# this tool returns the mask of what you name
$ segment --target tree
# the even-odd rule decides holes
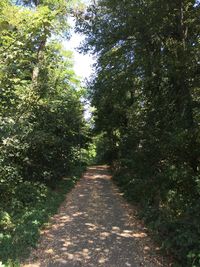
[[[0,238],[0,258],[4,261],[10,257],[16,259],[19,255],[20,245],[24,240],[17,233],[21,223],[28,214],[32,214],[48,196],[49,192],[56,187],[65,174],[69,174],[80,162],[80,149],[87,146],[88,139],[88,131],[83,114],[83,105],[80,101],[84,91],[73,70],[73,54],[69,51],[65,51],[60,44],[61,39],[69,33],[69,27],[67,23],[68,11],[68,3],[62,0],[46,1],[25,1],[29,6],[22,6],[22,1],[18,1],[18,6],[10,1],[5,0],[0,2],[0,97],[1,101],[0,108],[0,230],[3,234]],[[28,246],[33,241],[28,240]],[[70,182],[74,183],[73,176]]]

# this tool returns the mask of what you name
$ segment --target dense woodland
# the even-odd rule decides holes
[[[0,0],[0,7],[0,262],[14,261],[26,251],[28,246],[34,245],[38,237],[38,227],[47,220],[48,216],[55,211],[67,189],[73,185],[76,175],[71,173],[71,179],[64,182],[60,179],[72,172],[79,163],[80,150],[87,142],[87,126],[84,119],[81,98],[84,92],[73,70],[73,60],[71,51],[64,51],[61,44],[63,39],[68,37],[69,33],[68,17],[73,4],[63,0],[21,1]]]
[[[108,163],[112,166],[115,181],[128,199],[138,205],[139,214],[151,230],[157,242],[161,244],[164,252],[173,256],[176,266],[200,267],[200,152],[200,1],[190,0],[106,0],[93,1],[84,12],[80,3],[75,7],[71,1],[61,0],[0,0],[0,190],[0,260],[7,266],[18,266],[17,261],[28,254],[28,247],[35,246],[39,235],[38,229],[46,222],[51,214],[55,213],[65,194],[73,185],[77,179],[81,163],[94,155],[96,146],[97,160]],[[95,110],[90,128],[84,118],[84,106],[81,100],[86,94],[73,70],[73,57],[71,52],[64,50],[61,43],[63,39],[69,38],[68,16],[76,17],[76,31],[87,36],[81,49],[83,53],[89,52],[95,55],[97,61],[93,75],[88,83],[87,96]],[[91,131],[94,137],[91,145]],[[67,174],[70,178],[63,180]]]
[[[96,73],[89,85],[89,97],[96,108],[94,132],[102,135],[100,147],[108,148],[104,152],[104,158],[112,164],[115,174],[115,180],[128,198],[138,204],[141,210],[140,215],[154,232],[160,238],[163,248],[177,259],[180,266],[200,266],[200,175],[199,171],[200,149],[200,37],[200,6],[198,1],[190,0],[99,0],[90,5],[85,13],[78,14],[77,31],[86,34],[86,39],[82,49],[95,54],[97,58]]]

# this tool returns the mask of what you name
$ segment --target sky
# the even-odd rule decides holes
[[[65,49],[72,51],[73,51],[74,57],[74,70],[77,76],[79,76],[83,82],[87,77],[88,79],[92,72],[92,65],[94,62],[94,60],[90,54],[85,55],[78,52],[77,49],[82,41],[84,40],[84,36],[74,32],[73,28],[75,23],[74,22],[72,18],[71,19],[70,17],[69,22],[72,27],[70,40],[64,42],[63,44]]]
[[[89,54],[84,55],[84,54],[78,52],[77,49],[80,45],[81,43],[84,39],[84,35],[79,34],[74,32],[73,27],[74,29],[75,23],[73,19],[74,18],[69,18],[69,22],[71,26],[72,30],[71,31],[71,36],[70,40],[64,41],[63,44],[64,48],[73,52],[74,60],[74,70],[76,74],[80,79],[80,81],[81,79],[83,86],[85,81],[89,78],[92,73],[93,69],[92,66],[95,62],[95,61],[91,55]],[[85,119],[89,121],[91,118],[91,108],[89,103],[88,103],[84,105],[84,115]],[[82,0],[85,4],[89,4],[90,0]]]

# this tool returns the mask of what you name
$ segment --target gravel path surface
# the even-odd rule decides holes
[[[167,266],[171,266],[159,254],[158,248],[151,241],[144,226],[138,220],[134,214],[133,207],[126,203],[115,185],[112,183],[107,166],[95,166],[89,168],[83,177],[72,191],[68,194],[57,215],[52,218],[49,227],[42,231],[40,241],[36,250],[33,250],[31,255],[27,262],[22,265],[24,267],[105,267],[135,267],[144,266],[148,267]]]

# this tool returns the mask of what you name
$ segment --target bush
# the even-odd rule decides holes
[[[28,182],[21,183],[16,190],[16,196],[20,202],[22,206],[17,210],[11,209],[12,214],[8,214],[7,212],[1,212],[0,215],[1,216],[0,225],[2,232],[0,235],[0,258],[6,266],[12,266],[17,267],[18,261],[23,258],[28,256],[31,247],[35,247],[39,237],[39,231],[41,226],[48,221],[49,217],[55,214],[60,205],[65,198],[67,193],[75,184],[80,177],[84,169],[83,167],[74,169],[70,176],[70,179],[65,179],[61,180],[57,183],[56,190],[52,190],[44,185],[37,182],[34,183]]]
[[[180,266],[199,266],[200,242],[199,238],[200,234],[200,206],[197,200],[200,196],[199,183],[199,176],[194,174],[191,169],[183,164],[172,164],[169,162],[165,161],[161,167],[162,172],[154,170],[154,175],[152,175],[153,171],[146,167],[143,160],[143,169],[140,169],[140,164],[132,164],[132,169],[123,164],[128,161],[123,161],[121,169],[115,174],[114,178],[128,200],[133,201],[140,204],[141,207],[139,216],[141,216],[149,227],[156,235],[154,236],[161,245],[163,249],[174,256]]]
[[[47,186],[38,182],[32,182],[27,181],[20,183],[17,187],[15,193],[15,195],[18,200],[22,202],[23,206],[27,206],[32,205],[35,203],[39,203],[45,201],[46,198],[48,193],[48,189]]]
[[[12,227],[13,223],[12,225],[11,216],[5,211],[0,211],[0,230],[6,230]]]

